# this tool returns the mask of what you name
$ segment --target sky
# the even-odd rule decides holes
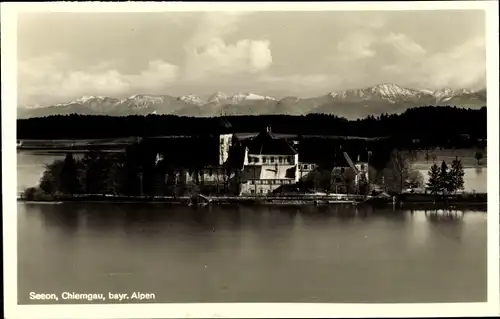
[[[347,89],[361,88],[384,83],[392,83],[411,88],[439,89],[444,88],[468,88],[477,89],[486,87],[485,13],[478,10],[458,11],[437,10],[433,11],[365,11],[221,12],[51,13],[21,13],[18,18],[18,106],[39,105],[68,102],[84,95],[97,95],[121,98],[135,94],[164,94],[176,96],[194,94],[205,98],[217,91],[228,93],[249,92],[281,98],[287,96],[309,97]]]

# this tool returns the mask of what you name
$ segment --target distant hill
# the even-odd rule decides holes
[[[386,113],[390,114],[401,113],[410,108],[426,105],[431,106],[444,106],[448,105],[476,109],[486,105],[486,89],[476,91],[465,89],[458,90],[446,89],[433,91],[429,90],[405,88],[395,84],[382,84],[371,87],[351,90],[331,92],[321,96],[309,98],[286,97],[279,100],[269,96],[264,96],[252,93],[239,93],[228,95],[222,92],[215,93],[206,100],[194,95],[176,97],[168,95],[146,95],[136,94],[122,100],[108,97],[96,96],[85,96],[70,102],[47,106],[25,107],[18,108],[18,118],[43,117],[53,115],[67,115],[71,114],[120,116],[153,114],[204,117],[218,116],[222,114],[229,115],[282,115],[330,114],[351,119],[363,118],[369,115]]]

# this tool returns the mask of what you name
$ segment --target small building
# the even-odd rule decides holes
[[[263,196],[271,193],[283,185],[288,185],[296,183],[299,179],[298,170],[298,155],[297,150],[289,144],[287,140],[276,137],[269,126],[265,130],[245,143],[245,153],[243,171],[241,175],[241,195]]]

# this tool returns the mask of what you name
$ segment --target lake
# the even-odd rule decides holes
[[[312,207],[215,207],[197,210],[181,206],[122,204],[78,204],[72,203],[57,205],[18,203],[18,297],[20,303],[30,303],[29,292],[130,293],[136,291],[155,294],[157,302],[423,302],[486,301],[487,256],[486,213],[477,211],[460,212],[402,211],[389,209],[375,210],[368,208],[356,210],[352,206],[323,209]]]
[[[443,211],[398,209],[391,206],[381,209],[348,206],[316,207],[265,207],[223,206],[200,209],[162,204],[71,203],[59,204],[32,204],[18,202],[18,299],[20,304],[44,302],[29,299],[30,293],[53,293],[59,296],[64,292],[87,293],[126,293],[130,296],[135,292],[154,294],[154,298],[143,302],[446,302],[487,301],[487,211]],[[35,183],[44,163],[49,163],[53,158],[18,153],[19,184],[28,185]],[[58,303],[82,303],[82,300],[62,300],[60,296]],[[134,299],[121,302],[139,302]],[[108,299],[102,302],[118,302]]]

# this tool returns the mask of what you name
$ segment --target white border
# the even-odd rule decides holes
[[[484,316],[500,314],[499,297],[499,160],[499,124],[499,103],[498,1],[459,1],[445,2],[433,1],[429,2],[360,2],[329,3],[325,2],[207,3],[143,3],[135,2],[113,3],[81,2],[21,3],[1,3],[2,111],[2,159],[4,255],[4,292],[5,318],[114,318],[219,317],[366,317],[391,317]],[[17,306],[17,256],[16,175],[15,138],[16,134],[17,82],[16,76],[17,64],[16,40],[17,34],[17,13],[22,11],[95,12],[207,11],[274,11],[371,10],[451,10],[481,9],[486,11],[487,42],[488,146],[488,208],[488,303],[418,304],[340,304],[256,303],[181,304],[95,305],[61,305]]]

